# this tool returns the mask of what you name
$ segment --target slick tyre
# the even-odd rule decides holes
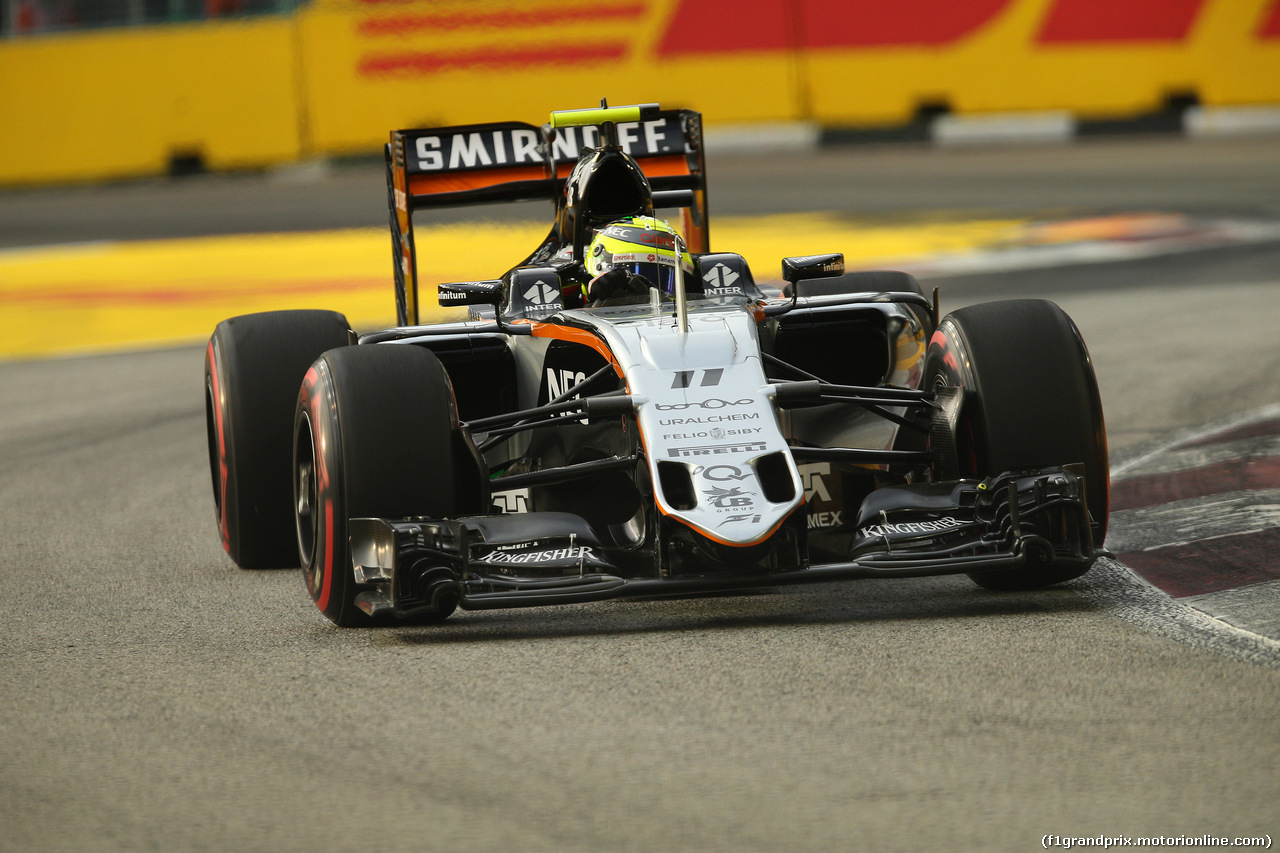
[[[353,339],[345,317],[335,312],[307,310],[260,313],[235,317],[218,324],[205,350],[206,425],[216,518],[222,545],[236,565],[246,569],[297,567],[298,555],[293,522],[290,465],[292,445],[292,414],[301,381],[311,363],[325,350],[348,345]]]
[[[293,450],[294,527],[305,583],[317,607],[338,626],[357,627],[375,624],[355,601],[362,590],[355,582],[348,538],[348,518],[378,517],[396,519],[411,516],[446,518],[483,510],[483,483],[477,458],[459,427],[450,381],[439,359],[429,351],[412,345],[366,345],[325,352],[306,373],[295,407]],[[415,618],[415,622],[444,620],[455,608]]]
[[[1041,300],[1013,300],[981,304],[957,310],[942,320],[930,343],[926,358],[924,387],[959,386],[966,390],[957,437],[960,476],[984,477],[1019,468],[1036,468],[1083,462],[1085,469],[1086,503],[1091,519],[1094,544],[1101,546],[1108,526],[1109,464],[1103,412],[1092,363],[1075,323],[1054,303]],[[969,575],[978,585],[991,589],[1034,589],[1080,576],[1088,569],[1051,564],[1034,556],[1018,571]]]

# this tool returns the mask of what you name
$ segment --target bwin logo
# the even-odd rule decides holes
[[[721,263],[718,263],[709,271],[703,276],[703,280],[711,287],[716,288],[724,288],[733,286],[736,281],[740,278],[739,274]]]
[[[531,304],[536,305],[548,305],[553,304],[559,301],[559,293],[555,288],[543,281],[540,280],[523,293],[524,299]]]

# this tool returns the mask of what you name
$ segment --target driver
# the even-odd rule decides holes
[[[587,302],[592,305],[613,305],[648,301],[650,289],[656,289],[668,297],[674,297],[677,234],[668,222],[650,216],[636,216],[619,220],[598,231],[588,247],[584,265],[591,280],[585,287]],[[692,273],[692,262],[687,252],[682,252],[680,259],[687,274]],[[692,286],[694,276],[686,275],[686,287]]]

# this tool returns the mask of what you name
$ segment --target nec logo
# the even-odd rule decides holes
[[[584,372],[562,369],[547,368],[546,372],[548,396],[552,399],[560,397],[577,385],[585,381],[586,377]]]

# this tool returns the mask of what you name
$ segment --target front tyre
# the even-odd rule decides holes
[[[293,409],[300,383],[310,364],[325,350],[350,344],[353,336],[344,315],[328,311],[300,310],[257,313],[235,317],[218,324],[207,346],[205,358],[206,427],[217,524],[224,549],[239,567],[249,569],[298,566],[296,539],[293,533],[290,469]]]
[[[1108,526],[1109,466],[1104,418],[1092,362],[1076,326],[1057,304],[1042,300],[1011,300],[975,305],[955,311],[942,320],[929,345],[925,367],[925,389],[959,385],[966,390],[957,437],[960,476],[982,478],[1007,471],[1083,463],[1085,467],[1086,504],[1091,518],[1093,542],[1101,546]],[[988,589],[1030,589],[1068,580],[1082,575],[1088,567],[1052,564],[1032,554],[1018,571],[971,574],[973,581]]]
[[[354,581],[347,524],[349,518],[427,516],[440,519],[483,510],[482,480],[476,459],[462,435],[447,374],[435,354],[413,345],[367,345],[326,352],[307,371],[295,406],[293,480],[296,535],[306,585],[319,610],[339,626],[365,626],[374,622],[355,602],[361,590]],[[453,607],[419,619],[442,621]]]

